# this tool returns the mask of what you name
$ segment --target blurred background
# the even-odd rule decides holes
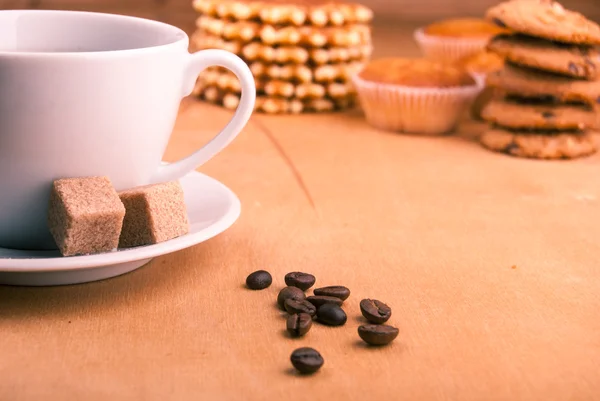
[[[188,32],[193,32],[196,15],[191,6],[192,0],[0,0],[0,9],[19,9],[27,8],[83,10],[123,14],[136,16],[158,20],[179,26]],[[488,7],[499,2],[499,0],[363,0],[358,1],[373,8],[376,16],[375,24],[384,25],[400,23],[415,24],[448,17],[467,16],[481,16]],[[600,0],[564,0],[560,2],[568,8],[581,12],[593,20],[600,21]]]

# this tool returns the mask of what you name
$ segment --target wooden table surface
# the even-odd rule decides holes
[[[134,273],[101,282],[57,288],[0,288],[0,401],[56,400],[424,400],[600,400],[600,274],[598,268],[600,228],[600,156],[569,162],[545,162],[516,159],[483,150],[472,138],[483,126],[465,122],[457,135],[444,138],[426,138],[378,132],[367,125],[359,111],[342,114],[289,116],[255,115],[245,130],[225,151],[198,170],[223,181],[239,195],[243,208],[241,218],[230,230],[198,246],[157,259]],[[346,307],[349,318],[345,327],[333,328],[316,325],[303,340],[284,336],[285,319],[273,304],[286,272],[298,270],[316,274],[319,285],[344,284],[353,290]],[[190,99],[185,101],[165,159],[175,161],[208,140],[231,117],[231,112]],[[391,346],[379,349],[366,348],[358,339],[359,300],[371,296],[389,303],[394,310],[390,323],[400,328],[400,335]],[[417,54],[410,36],[410,27],[395,30],[376,29],[376,55]],[[298,377],[290,371],[289,354],[299,346],[315,346],[327,360],[322,370],[314,377]],[[247,273],[265,268],[275,276],[271,288],[256,293],[243,288]]]

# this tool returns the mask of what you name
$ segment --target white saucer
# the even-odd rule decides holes
[[[0,284],[35,286],[45,286],[75,284],[100,280],[130,272],[146,264],[153,258],[187,248],[207,240],[225,231],[238,219],[241,209],[239,200],[231,190],[216,180],[197,172],[192,172],[181,179],[190,223],[190,231],[187,235],[159,244],[115,251],[108,253],[84,256],[63,257],[56,251],[25,251],[0,248]]]

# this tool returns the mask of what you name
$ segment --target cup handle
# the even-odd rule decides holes
[[[189,61],[184,73],[184,85],[182,97],[189,95],[192,91],[196,80],[201,71],[211,66],[220,66],[231,70],[241,82],[241,95],[240,102],[232,118],[219,134],[200,149],[183,159],[176,162],[160,166],[152,179],[153,182],[164,182],[178,179],[205,163],[226,147],[241,131],[247,123],[253,111],[256,98],[256,90],[253,75],[244,61],[234,54],[226,51],[209,49],[200,51],[190,55]]]

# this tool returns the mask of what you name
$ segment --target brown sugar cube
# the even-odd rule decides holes
[[[119,193],[120,198],[126,208],[126,212],[120,239],[119,246],[123,248],[154,244],[172,239],[188,233],[189,226],[183,190],[178,181],[149,185],[136,188]]]
[[[107,177],[86,177],[84,178],[70,178],[56,180],[53,184],[50,197],[47,221],[49,229],[60,251],[63,256],[82,255],[111,251],[117,248],[120,234],[125,214],[125,209],[110,181]]]

